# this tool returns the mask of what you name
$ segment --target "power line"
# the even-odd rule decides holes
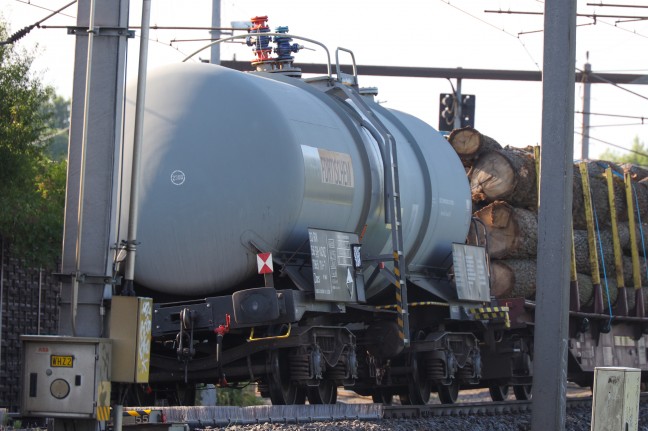
[[[622,27],[617,26],[607,22],[599,20],[598,22],[612,27],[635,35],[643,38],[647,38],[648,40],[648,36],[635,32],[637,31],[627,29]]]
[[[633,91],[621,86],[620,85],[609,80],[595,73],[589,71],[589,75],[593,76],[622,90],[634,95],[643,99],[648,100],[648,97]],[[584,73],[583,71],[577,68],[575,69],[578,71]]]
[[[19,0],[15,0],[15,1],[32,6],[38,8],[52,12],[56,12],[52,9],[51,9],[29,2],[31,1]],[[76,17],[68,14],[63,13],[59,11],[57,13],[60,15],[69,17],[75,19],[76,19]]]
[[[26,27],[13,35],[6,41],[2,42],[0,40],[0,46],[8,43],[12,43],[23,37],[35,27],[42,29],[56,29],[69,28],[69,26],[53,26],[39,25],[44,21],[57,14],[75,19],[77,17],[60,12],[64,9],[77,2],[77,0],[73,1],[62,8],[56,11],[36,4],[22,0],[14,0],[37,8],[38,8],[53,12],[52,14],[45,18],[30,26]],[[172,45],[173,41],[168,42],[163,42],[157,39],[148,38],[151,41],[173,49],[184,56],[188,55],[178,48]],[[161,29],[183,29],[179,27],[175,28],[170,27],[158,28],[158,26],[153,26],[150,28]],[[24,34],[21,34],[11,42],[9,41],[24,30]],[[131,28],[142,28],[137,26]],[[190,29],[198,29],[193,27]],[[136,37],[140,37],[138,34]]]
[[[625,126],[623,127],[630,126],[639,126],[646,125],[646,124],[642,122],[640,123],[629,123],[611,124],[591,125],[588,127],[593,128],[599,128],[614,127],[618,127]]]
[[[639,20],[643,20],[648,19],[648,17],[627,16],[613,15],[580,14],[576,16],[587,17],[594,19],[594,26],[599,22],[606,25],[616,28],[622,31],[625,31],[640,37],[648,38],[648,36],[620,27],[615,24],[611,24],[600,19],[601,18],[609,17],[628,18],[634,18],[633,21]],[[497,11],[493,10],[485,10],[484,12],[488,13],[509,14],[543,15],[543,12],[519,11],[502,11],[501,9]],[[540,32],[540,30],[528,32],[529,33],[533,33]],[[523,32],[519,34],[528,34]]]
[[[528,49],[524,43],[519,37],[514,34],[489,22],[480,18],[475,15],[468,12],[452,4],[451,4],[449,0],[440,0],[440,1],[469,16],[483,23],[516,39],[517,39],[531,60],[536,66],[538,70],[542,70],[538,63],[533,57]]]
[[[77,2],[74,0],[57,10],[52,13],[44,18],[30,25],[25,27],[11,35],[11,36],[4,41],[0,41],[0,46],[5,45],[13,44],[26,35],[34,28],[40,26],[41,23],[47,20],[73,4]]]
[[[648,154],[640,152],[635,150],[629,149],[613,143],[606,141],[593,137],[590,135],[588,135],[589,139],[608,145],[613,147],[633,153],[648,158]],[[585,136],[582,132],[574,131],[574,133],[583,136]]]
[[[518,33],[518,37],[521,35],[531,34],[536,33],[540,33],[544,32],[544,28],[539,30],[526,31],[520,32]],[[581,24],[577,24],[576,27],[581,27],[585,26],[596,25],[596,24],[595,20],[594,22]]]
[[[588,6],[609,7],[630,8],[648,8],[648,6],[646,5],[640,5],[620,4],[616,4],[596,3],[587,3]]]
[[[595,19],[600,18],[610,18],[633,19],[648,19],[648,17],[644,16],[624,15],[602,14],[583,14],[581,13],[576,15],[579,17],[586,17]],[[506,14],[529,15],[544,15],[544,12],[527,11],[523,11],[503,10],[484,10],[485,13]]]
[[[596,116],[602,116],[620,118],[634,119],[638,119],[642,121],[642,122],[647,119],[648,119],[648,117],[638,116],[634,116],[618,114],[596,113],[591,112],[575,111],[575,113],[580,114],[584,114]]]

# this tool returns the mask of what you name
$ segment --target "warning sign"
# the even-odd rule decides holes
[[[258,274],[268,274],[273,273],[273,268],[272,253],[257,253],[257,258]]]

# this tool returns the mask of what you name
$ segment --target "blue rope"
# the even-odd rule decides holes
[[[609,314],[610,317],[609,322],[611,326],[611,324],[613,317],[612,309],[611,305],[609,288],[608,283],[606,271],[605,260],[603,252],[599,226],[597,214],[596,209],[594,203],[591,198],[591,189],[590,191],[590,199],[592,202],[592,207],[594,216],[597,235],[600,255],[603,269],[603,273],[605,284]]]
[[[624,175],[617,171],[616,171],[614,167],[609,165],[608,163],[605,163],[601,161],[597,161],[596,164],[597,164],[605,169],[607,169],[609,166],[611,169],[611,171],[613,175],[618,177],[622,179],[624,179]]]
[[[647,271],[647,279],[648,277],[648,265],[646,261],[646,248],[644,238],[643,225],[642,227],[641,215],[638,203],[638,198],[635,185],[633,183],[632,188],[634,194],[635,204],[641,238],[642,249],[644,260],[644,265]]]

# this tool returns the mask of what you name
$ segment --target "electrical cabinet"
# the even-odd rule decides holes
[[[113,382],[134,383],[148,383],[149,372],[151,337],[151,330],[153,310],[153,303],[152,298],[118,296],[114,296],[111,302],[109,330],[109,337],[112,341],[113,360],[111,377]]]
[[[637,430],[638,426],[639,402],[641,375],[641,369],[617,367],[596,367],[594,375],[593,401],[591,431],[618,430]]]
[[[40,416],[60,418],[76,418],[95,419],[101,421],[108,420],[110,416],[110,397],[111,345],[110,340],[101,338],[54,336],[25,336],[21,336],[23,347],[23,378],[22,411],[23,416]]]

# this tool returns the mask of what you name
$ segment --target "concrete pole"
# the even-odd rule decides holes
[[[62,264],[62,273],[71,274],[77,272],[90,276],[110,276],[112,272],[113,248],[117,241],[116,229],[122,125],[123,95],[127,41],[125,31],[120,34],[111,29],[128,27],[129,0],[103,0],[96,2],[93,42],[93,55],[88,65],[88,34],[85,30],[76,33],[74,78],[71,114],[67,186]],[[64,282],[62,286],[59,334],[64,335],[75,335],[85,337],[100,337],[104,334],[103,321],[103,301],[111,296],[111,284],[80,282],[75,293],[74,283]],[[77,27],[89,27],[91,0],[78,0]],[[80,181],[84,134],[88,138],[85,153],[85,183],[82,190]],[[84,117],[84,102],[86,98],[86,69],[91,68],[90,84],[87,89],[88,111]],[[83,233],[79,232],[79,214],[83,215]],[[76,314],[76,332],[72,324],[72,314]],[[77,239],[81,236],[80,240],[77,249]]]
[[[576,0],[546,0],[544,18],[543,104],[540,179],[540,202],[538,218],[538,258],[533,369],[532,431],[563,430],[565,425],[568,339],[569,282],[570,272],[573,152],[576,26]]]
[[[80,30],[76,34],[74,74],[71,116],[64,232],[61,273],[108,277],[112,275],[113,248],[117,241],[116,226],[118,203],[120,157],[127,36],[125,31],[116,32],[116,28],[126,29],[128,25],[129,0],[102,0],[95,3],[93,42],[93,56],[88,55],[89,33]],[[104,300],[111,298],[112,285],[91,279],[62,283],[59,328],[59,335],[74,335],[82,337],[104,337]],[[58,419],[54,422],[53,431],[100,431],[101,423],[95,420],[76,419]],[[77,27],[88,27],[92,0],[78,0]],[[82,170],[86,172],[83,188],[81,184]],[[86,70],[92,72],[87,86]],[[83,112],[86,99],[88,110]],[[85,137],[88,145],[82,145]],[[86,166],[82,169],[82,157]]]
[[[590,98],[591,84],[589,79],[589,75],[591,71],[591,64],[587,61],[584,66],[583,98],[582,117],[582,130],[581,153],[581,159],[585,160],[589,159],[589,144],[590,122]],[[589,53],[587,53],[587,60],[589,56]]]
[[[221,0],[212,0],[212,19],[211,26],[214,28],[220,28],[221,24]],[[220,64],[220,44],[216,44],[211,46],[211,58],[210,62],[213,64]],[[221,34],[220,30],[210,30],[212,40],[216,40],[220,38]]]

